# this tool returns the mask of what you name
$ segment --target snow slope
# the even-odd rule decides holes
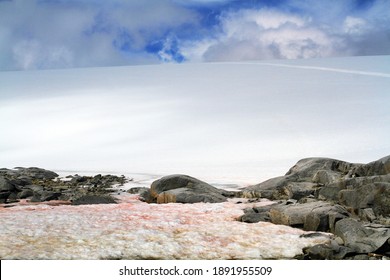
[[[283,174],[298,160],[305,157],[320,156],[331,157],[354,162],[368,162],[390,154],[390,112],[390,56],[378,56],[304,60],[289,60],[236,63],[174,64],[102,68],[13,72],[0,72],[0,167],[37,166],[53,170],[104,171],[110,172],[163,174],[184,173],[208,181],[254,183]]]

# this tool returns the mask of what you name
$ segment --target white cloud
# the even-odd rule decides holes
[[[251,4],[232,0],[164,0],[144,2],[136,0],[119,0],[105,1],[83,0],[78,1],[70,0],[15,0],[0,2],[0,70],[47,68],[124,65],[141,63],[145,64],[176,60],[175,54],[190,61],[266,59],[279,58],[300,58],[357,55],[389,54],[390,44],[389,26],[390,22],[390,1],[382,0],[371,1],[363,7],[356,8],[356,1],[351,0],[339,1],[289,1],[285,7],[276,6],[272,8],[255,8],[260,2],[253,1],[253,8],[242,8]],[[161,48],[150,51],[145,49],[155,42]],[[175,38],[175,43],[171,44],[170,38]]]
[[[293,7],[294,13],[287,9],[272,8],[229,10],[220,17],[220,29],[214,29],[215,33],[208,38],[204,38],[198,42],[184,43],[181,47],[182,53],[186,55],[189,60],[200,61],[227,61],[270,59],[277,59],[284,58],[289,59],[339,56],[388,54],[390,47],[390,31],[388,27],[390,23],[390,2],[380,0],[372,2],[363,8],[357,6],[355,1],[291,1],[289,7]]]
[[[198,60],[202,59],[207,60],[240,60],[261,59],[284,58],[290,59],[297,58],[323,57],[333,55],[337,55],[337,50],[334,48],[337,38],[331,36],[319,28],[313,27],[311,18],[265,9],[258,10],[241,10],[224,15],[221,19],[221,33],[208,41],[201,41],[200,46],[189,44],[183,47],[183,54],[192,55],[191,59]]]
[[[366,32],[368,28],[367,26],[367,22],[364,19],[350,16],[347,16],[344,22],[343,27],[344,32],[348,34],[358,34],[356,35],[362,34]]]
[[[2,43],[0,47],[0,69],[26,69],[72,67],[123,65],[127,64],[159,62],[158,57],[150,55],[144,50],[146,45],[156,37],[162,37],[165,32],[182,24],[195,22],[196,17],[194,12],[178,5],[169,0],[152,1],[146,5],[139,1],[109,1],[98,4],[94,1],[80,1],[76,2],[62,1],[16,0],[0,3],[0,37]]]
[[[12,49],[13,55],[14,60],[18,68],[23,70],[39,68],[59,68],[57,67],[65,68],[69,67],[73,65],[73,56],[71,52],[64,46],[45,46],[37,40],[31,40],[29,41],[25,40],[17,43]]]

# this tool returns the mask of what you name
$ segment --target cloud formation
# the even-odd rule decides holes
[[[290,4],[290,9],[264,8],[256,8],[235,10],[222,13],[220,17],[220,25],[221,29],[217,35],[198,42],[184,42],[182,51],[189,58],[195,60],[220,61],[231,60],[288,59],[360,55],[368,55],[389,54],[390,48],[390,15],[384,11],[390,11],[390,3],[385,1],[374,1],[368,6],[358,8],[352,5],[354,1],[329,1],[332,3],[318,4],[313,7],[298,2]]]
[[[362,55],[390,54],[390,1],[381,0],[359,1],[355,0],[337,1],[247,1],[221,0],[162,0],[145,2],[133,0],[94,1],[90,0],[1,0],[0,5],[0,70],[14,70],[144,64],[164,62],[201,61],[231,61],[261,59],[298,58]]]

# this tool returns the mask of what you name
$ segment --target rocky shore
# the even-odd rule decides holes
[[[201,202],[208,203],[221,203],[233,198],[246,198],[236,203],[249,203],[237,220],[244,223],[255,223],[266,222],[298,228],[309,232],[301,237],[308,238],[330,232],[333,236],[328,242],[305,248],[296,258],[301,259],[390,259],[390,156],[366,164],[356,164],[328,158],[309,158],[300,160],[283,176],[273,178],[261,183],[235,191],[228,191],[217,188],[207,183],[186,175],[170,175],[154,181],[149,188],[134,188],[127,191],[131,193],[137,193],[142,201],[153,204],[178,203],[192,204]],[[61,179],[55,172],[39,168],[19,168],[12,169],[0,168],[0,203],[5,207],[10,207],[20,200],[26,200],[32,203],[40,203],[48,201],[62,201],[72,205],[110,203],[118,202],[112,194],[126,191],[113,187],[123,185],[132,180],[124,176],[106,175],[85,176],[71,175]],[[274,204],[257,207],[248,207],[255,202],[267,198]]]
[[[30,202],[41,202],[57,200],[62,201],[67,201],[73,205],[88,204],[111,203],[116,203],[114,198],[109,195],[114,192],[113,185],[122,186],[130,180],[124,176],[106,175],[99,174],[92,176],[69,175],[62,179],[55,172],[35,167],[26,168],[20,167],[13,169],[8,169],[4,168],[0,169],[0,203],[12,203],[17,202],[22,199],[26,199]]]

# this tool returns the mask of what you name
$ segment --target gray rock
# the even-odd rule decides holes
[[[372,204],[373,210],[376,215],[380,215],[384,217],[389,217],[390,219],[390,183],[382,183],[374,196],[373,202]]]
[[[15,190],[15,186],[13,184],[12,185],[8,179],[1,176],[0,177],[0,192],[11,192]]]
[[[27,197],[32,197],[34,193],[31,189],[23,189],[22,191],[17,194],[17,197],[20,199],[29,198]]]
[[[390,156],[388,156],[364,165],[360,165],[355,167],[351,171],[352,174],[357,177],[379,175],[383,175],[390,174]]]
[[[218,189],[204,182],[192,177],[185,175],[169,175],[153,182],[150,189],[150,195],[153,199],[153,202],[162,203],[193,203],[202,202],[217,203],[226,201],[228,197],[234,196],[234,192],[230,192]]]
[[[40,179],[40,180],[44,179],[51,180],[59,176],[58,174],[52,171],[40,168],[34,167],[25,168],[23,167],[18,167],[14,169],[16,169],[18,174],[24,176],[26,176],[33,179]]]
[[[238,220],[242,222],[249,223],[268,222],[270,222],[270,219],[269,212],[264,212],[260,213],[248,213],[241,216]]]
[[[336,223],[335,228],[335,234],[343,239],[345,246],[346,246],[352,249],[357,253],[369,253],[374,252],[383,246],[387,242],[390,237],[390,229],[386,228],[370,228],[363,225],[362,223],[351,218],[347,218],[341,220]]]
[[[324,186],[319,190],[318,195],[318,199],[322,200],[333,201],[338,202],[339,198],[339,192],[343,189],[337,183],[333,183]]]
[[[115,199],[113,197],[106,195],[95,195],[89,194],[80,197],[72,201],[72,205],[77,205],[96,204],[115,204],[117,203]]]
[[[346,162],[327,158],[307,158],[299,161],[283,176],[273,178],[259,184],[245,188],[244,192],[258,193],[260,197],[268,198],[273,200],[294,198],[298,200],[303,197],[310,195],[318,195],[321,186],[344,178],[350,169],[354,165]]]
[[[270,210],[270,218],[272,223],[279,224],[288,225],[296,227],[300,227],[306,230],[315,231],[328,231],[332,227],[335,219],[330,218],[336,215],[338,215],[343,218],[348,216],[348,212],[342,207],[338,205],[332,205],[331,203],[319,201],[300,204],[293,204],[289,205],[283,204],[272,206]]]
[[[377,219],[376,218],[375,214],[372,208],[367,208],[363,209],[360,209],[359,214],[360,219],[362,219],[364,221],[372,222]]]
[[[43,191],[36,192],[36,191],[33,192],[33,196],[30,201],[33,202],[41,202],[53,200],[58,200],[58,199],[61,195],[61,193],[57,192],[43,190]]]
[[[339,203],[347,206],[352,208],[356,213],[360,209],[368,208],[372,207],[376,215],[390,215],[390,183],[386,182],[377,182],[375,183],[367,184],[351,189],[341,190],[339,193]]]
[[[345,218],[349,216],[349,214],[346,209],[339,205],[324,205],[322,206],[316,207],[306,216],[303,229],[309,231],[322,231],[326,232],[333,228],[337,217],[339,219]]]

